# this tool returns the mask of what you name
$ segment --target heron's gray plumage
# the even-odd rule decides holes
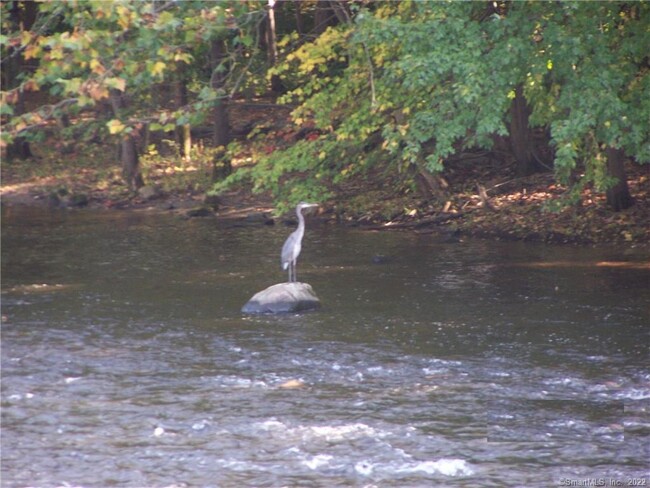
[[[304,234],[305,224],[304,216],[302,214],[302,210],[305,208],[317,207],[319,205],[305,202],[300,202],[296,208],[296,212],[298,219],[298,226],[296,230],[289,235],[283,246],[281,254],[281,263],[283,271],[288,269],[289,275],[289,282],[296,282],[296,262],[301,250],[301,245]]]

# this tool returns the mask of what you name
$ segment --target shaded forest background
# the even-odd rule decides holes
[[[648,243],[650,135],[650,5],[646,2],[394,2],[329,0],[297,1],[112,1],[67,2],[2,1],[2,186],[31,182],[54,204],[116,206],[152,200],[169,194],[208,195],[205,203],[218,208],[220,197],[236,190],[268,196],[282,213],[301,200],[318,201],[332,218],[398,228],[442,226],[448,231],[559,241]]]

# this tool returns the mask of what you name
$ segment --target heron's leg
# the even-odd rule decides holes
[[[291,262],[292,276],[292,282],[296,282],[296,262],[295,260]]]

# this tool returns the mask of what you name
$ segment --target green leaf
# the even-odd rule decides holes
[[[1,103],[0,106],[0,115],[6,115],[10,116],[14,114],[14,110],[12,106],[6,103]]]

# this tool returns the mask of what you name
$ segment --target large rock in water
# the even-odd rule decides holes
[[[320,307],[320,302],[310,285],[306,283],[294,282],[287,282],[273,285],[264,290],[257,293],[243,306],[242,313],[287,313],[305,311],[317,309]]]

